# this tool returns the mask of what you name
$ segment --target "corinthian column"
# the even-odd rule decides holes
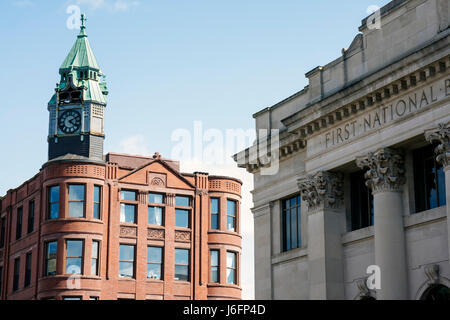
[[[307,202],[308,206],[308,259],[310,279],[310,299],[316,300],[335,299],[344,299],[342,244],[341,236],[345,228],[345,213],[343,207],[343,178],[342,174],[321,171],[313,175],[308,175],[298,180],[298,185],[302,195],[302,200]]]
[[[431,143],[436,143],[439,145],[435,148],[436,158],[437,162],[443,165],[445,176],[446,203],[448,236],[449,257],[450,255],[450,122],[438,124],[438,127],[425,131],[425,139]]]
[[[377,290],[377,298],[381,300],[403,300],[408,298],[407,287],[407,274],[403,215],[402,186],[406,180],[404,176],[405,171],[404,166],[403,156],[400,151],[387,148],[383,148],[357,159],[357,165],[361,168],[369,168],[365,175],[367,180],[366,185],[373,191],[374,201],[375,263],[380,267],[381,275],[381,288]]]

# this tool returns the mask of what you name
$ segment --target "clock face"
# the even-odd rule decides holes
[[[63,112],[59,118],[58,124],[61,131],[67,134],[71,134],[76,132],[80,129],[81,125],[81,115],[78,111],[74,110],[69,110],[64,112]]]

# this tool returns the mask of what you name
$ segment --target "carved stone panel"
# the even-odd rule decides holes
[[[165,236],[165,230],[163,229],[153,229],[149,228],[147,234],[148,239],[159,240],[164,240]]]
[[[149,185],[155,186],[158,187],[165,187],[167,182],[167,178],[166,174],[150,172],[148,174],[148,181]]]
[[[131,238],[137,238],[137,228],[135,227],[121,226],[120,229],[120,237]]]
[[[175,241],[182,242],[190,242],[191,240],[191,232],[189,231],[175,231]]]

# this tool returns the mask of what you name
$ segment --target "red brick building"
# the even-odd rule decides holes
[[[19,299],[108,299],[240,299],[241,236],[240,231],[241,181],[229,177],[211,176],[206,173],[180,173],[179,162],[162,158],[159,154],[147,157],[110,153],[102,157],[104,136],[103,121],[107,93],[106,84],[99,81],[102,75],[88,42],[83,20],[81,31],[74,46],[60,69],[61,79],[49,104],[50,120],[49,139],[49,161],[43,165],[39,173],[16,189],[9,190],[0,200],[0,299],[14,300]]]

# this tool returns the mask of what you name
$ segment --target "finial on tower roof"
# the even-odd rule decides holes
[[[81,14],[81,19],[80,17],[81,23],[80,32],[80,36],[86,36],[86,32],[85,31],[86,27],[85,23],[87,20],[86,16],[83,12],[83,14]]]

